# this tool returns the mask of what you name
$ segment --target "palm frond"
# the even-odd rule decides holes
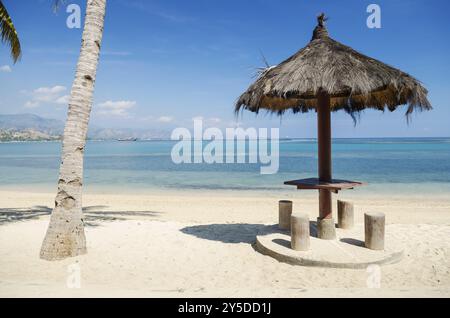
[[[61,5],[65,4],[66,0],[54,0],[53,3],[53,11],[56,13],[59,9]]]
[[[270,66],[265,56],[262,51],[261,49],[260,52],[262,59],[264,63],[267,68],[270,67]]]
[[[11,19],[8,13],[1,0],[0,1],[0,33],[1,41],[9,45],[11,52],[11,56],[15,64],[21,56],[21,47],[17,32]]]

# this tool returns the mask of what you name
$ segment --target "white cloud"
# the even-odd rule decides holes
[[[220,118],[216,117],[212,117],[208,118],[201,116],[196,116],[192,118],[192,121],[199,120],[201,120],[205,126],[215,126],[219,125],[222,121]]]
[[[161,123],[169,123],[173,121],[174,119],[173,117],[169,116],[162,116],[158,118],[157,121]]]
[[[68,104],[70,99],[70,95],[65,95],[60,97],[54,102],[57,104],[63,105],[67,105]]]
[[[66,87],[58,85],[57,86],[51,87],[41,87],[32,91],[36,94],[40,94],[47,95],[54,94],[58,94],[65,91],[66,89]]]
[[[66,87],[59,85],[51,87],[41,87],[36,89],[31,92],[21,91],[22,93],[30,95],[31,99],[26,102],[24,106],[27,108],[34,108],[39,107],[42,103],[57,104],[61,105],[63,104],[67,104],[69,99],[69,95],[62,95],[67,89]]]
[[[12,70],[10,66],[8,65],[2,65],[4,66],[0,66],[0,72],[3,72],[8,73],[12,72]]]
[[[161,124],[165,124],[174,123],[176,120],[176,118],[172,116],[167,115],[155,116],[157,117],[153,116],[149,115],[151,116],[145,116],[137,118],[136,119],[143,122],[157,123]]]
[[[27,101],[24,106],[27,108],[35,108],[39,106],[39,102],[35,101]]]
[[[128,117],[129,115],[128,110],[135,106],[137,102],[133,101],[108,101],[98,104],[98,106],[100,109],[97,113],[100,115],[110,115],[115,116]]]

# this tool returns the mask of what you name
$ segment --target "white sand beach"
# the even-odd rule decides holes
[[[137,195],[87,194],[83,198],[86,216],[87,255],[56,262],[39,260],[39,249],[47,227],[54,197],[52,193],[36,193],[0,191],[0,297],[7,297],[110,297],[303,297],[332,296],[349,297],[450,297],[450,197],[374,196],[354,196],[356,223],[361,224],[365,211],[377,211],[386,213],[386,235],[404,247],[405,257],[399,264],[381,266],[381,288],[367,288],[367,270],[318,268],[287,265],[256,252],[253,247],[256,234],[267,226],[277,223],[278,199],[290,199],[294,201],[294,210],[308,213],[313,220],[317,212],[317,193],[291,191],[288,195],[275,193],[201,191],[141,194]],[[81,272],[81,288],[68,288],[67,281],[72,264],[78,264]]]

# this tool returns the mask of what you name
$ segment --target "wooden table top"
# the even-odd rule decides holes
[[[285,185],[290,185],[295,186],[299,189],[308,190],[328,190],[332,191],[336,193],[341,190],[349,189],[353,189],[354,187],[366,185],[366,184],[362,182],[345,180],[338,179],[334,179],[329,182],[321,181],[317,178],[306,178],[308,179],[303,179],[288,181],[284,182]]]

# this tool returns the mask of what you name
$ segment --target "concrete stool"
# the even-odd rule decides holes
[[[352,203],[350,202],[338,200],[338,227],[344,229],[350,229],[353,227],[354,223],[354,208]]]
[[[364,217],[365,229],[365,247],[374,250],[384,250],[385,230],[385,215],[382,213],[365,213]]]
[[[296,214],[291,216],[291,249],[298,251],[305,251],[309,250],[310,244],[310,231],[309,216],[305,214]]]
[[[279,228],[282,230],[290,230],[291,221],[292,209],[293,205],[292,201],[284,200],[280,200],[279,203]]]

